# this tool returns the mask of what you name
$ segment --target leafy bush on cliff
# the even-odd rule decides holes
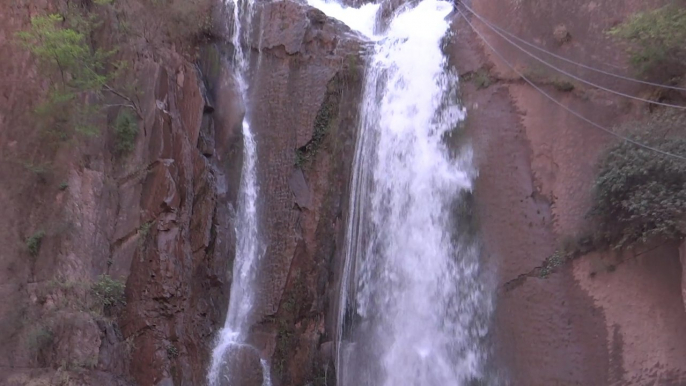
[[[674,239],[682,237],[686,231],[686,161],[665,155],[622,141],[612,147],[600,161],[600,171],[594,186],[593,203],[590,215],[598,220],[598,237],[601,241],[618,249],[637,242],[645,242],[653,238]],[[673,137],[674,129],[683,129],[686,119],[681,113],[660,113],[642,123],[632,124],[628,129],[635,140],[666,152],[686,156],[686,138]]]
[[[44,75],[54,75],[52,84],[47,97],[47,101],[39,107],[38,112],[48,116],[52,114],[56,125],[73,126],[78,131],[86,133],[92,133],[92,111],[84,102],[90,94],[98,94],[109,80],[108,76],[104,75],[104,63],[111,54],[100,50],[92,50],[87,43],[83,33],[71,28],[63,28],[64,16],[54,14],[34,17],[31,21],[31,28],[18,34],[19,40],[23,46],[32,52],[37,59]]]
[[[93,284],[92,289],[93,293],[100,304],[104,307],[114,307],[126,304],[125,297],[125,284],[122,282],[114,279],[107,275],[101,275],[98,280],[98,281]]]
[[[638,73],[646,77],[666,81],[682,75],[686,69],[686,8],[672,4],[652,11],[635,15],[623,23],[610,30],[610,34],[624,39],[632,44],[630,51],[632,64]]]
[[[63,133],[73,128],[78,132],[90,135],[97,134],[97,124],[103,109],[103,94],[108,93],[124,101],[121,105],[137,111],[135,103],[114,88],[110,84],[117,76],[123,64],[111,61],[115,52],[93,47],[88,37],[98,25],[97,18],[91,15],[81,15],[77,9],[69,8],[68,18],[59,14],[32,17],[30,29],[17,33],[18,42],[33,54],[37,60],[43,76],[52,80],[45,102],[36,109],[39,115],[49,118],[51,126]]]
[[[134,149],[135,141],[139,128],[136,117],[128,110],[121,110],[114,121],[113,128],[115,136],[117,151],[122,154],[128,153]]]
[[[29,237],[28,237],[26,241],[26,245],[27,249],[32,257],[37,257],[39,252],[42,240],[45,236],[45,232],[41,230],[37,231]]]
[[[27,344],[29,349],[34,352],[35,355],[39,355],[42,351],[50,349],[53,346],[55,338],[53,333],[49,327],[40,325],[29,331],[27,338]]]

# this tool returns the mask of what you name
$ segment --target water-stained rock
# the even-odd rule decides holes
[[[262,213],[268,213],[271,220],[263,223],[263,236],[267,243],[267,249],[260,277],[262,290],[258,314],[269,315],[277,311],[293,257],[298,236],[295,227],[299,212],[294,206],[294,198],[288,183],[296,162],[296,150],[306,144],[313,138],[315,117],[322,106],[327,90],[327,86],[336,74],[343,71],[348,57],[359,55],[361,40],[341,23],[326,17],[320,12],[302,4],[287,1],[260,4],[255,20],[265,19],[263,24],[255,22],[253,26],[270,25],[262,31],[261,58],[254,62],[260,64],[255,70],[251,103],[251,123],[256,135],[258,147],[258,172],[262,191],[270,193],[264,197]]]
[[[255,337],[247,339],[259,345],[258,349],[271,359],[273,378],[283,385],[302,385],[322,378],[324,362],[319,358],[318,349],[322,339],[331,332],[331,325],[327,325],[325,311],[331,311],[329,299],[335,278],[335,257],[340,251],[342,233],[341,218],[345,203],[349,171],[352,163],[358,104],[361,93],[364,43],[361,37],[340,22],[327,17],[322,12],[299,3],[286,1],[280,2],[258,3],[253,23],[253,52],[249,117],[258,147],[258,176],[260,188],[260,233],[266,249],[258,269]]]

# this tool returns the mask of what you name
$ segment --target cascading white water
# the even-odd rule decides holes
[[[465,148],[453,155],[444,142],[457,128],[465,113],[457,98],[457,76],[449,70],[441,46],[450,26],[446,18],[453,8],[452,4],[438,0],[424,0],[414,6],[408,4],[396,10],[384,32],[374,35],[378,6],[354,9],[318,0],[310,0],[310,4],[343,21],[376,42],[367,67],[361,119],[356,148],[348,223],[346,259],[341,294],[337,351],[338,386],[381,385],[443,386],[464,384],[482,379],[486,351],[480,343],[487,331],[487,321],[491,308],[490,298],[481,282],[478,248],[469,237],[462,237],[467,224],[453,213],[471,187],[474,173],[469,148]]]
[[[232,277],[229,306],[224,327],[220,332],[213,353],[207,379],[209,386],[234,385],[238,383],[232,380],[232,376],[237,377],[230,372],[240,366],[241,350],[255,350],[246,343],[248,323],[254,304],[254,283],[257,263],[263,253],[258,232],[257,210],[258,186],[256,173],[257,161],[257,151],[255,139],[251,131],[247,111],[242,126],[244,147],[243,154],[243,163],[238,198],[238,211],[235,231],[237,242]],[[246,77],[249,66],[249,58],[242,47],[249,44],[248,38],[253,10],[253,0],[236,0],[233,4],[233,27],[234,67],[243,100],[247,101],[248,87]],[[271,386],[268,363],[264,360],[260,360],[262,368],[264,386]]]

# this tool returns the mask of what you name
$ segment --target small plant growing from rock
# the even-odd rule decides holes
[[[114,279],[107,275],[100,275],[97,282],[93,283],[92,287],[92,291],[100,306],[101,305],[106,309],[111,307],[122,306],[126,304],[125,295],[125,284],[122,282]]]
[[[179,351],[176,346],[172,345],[168,345],[166,349],[168,359],[171,360],[176,359],[179,355]]]
[[[487,69],[481,68],[472,74],[470,78],[474,83],[478,89],[486,89],[492,85],[493,81]]]
[[[549,256],[544,262],[540,269],[539,273],[539,277],[545,278],[552,273],[559,267],[563,265],[569,258],[563,251],[556,250],[553,255]]]
[[[327,86],[327,92],[324,100],[314,120],[314,126],[313,135],[310,141],[301,147],[295,150],[295,166],[302,168],[306,163],[315,157],[321,146],[325,138],[338,116],[338,109],[342,92],[340,82],[336,76]]]
[[[150,234],[151,229],[154,222],[153,221],[149,221],[144,223],[140,226],[138,230],[139,236],[139,246],[143,247],[145,244]]]
[[[575,89],[575,85],[571,82],[563,79],[556,78],[551,81],[552,86],[558,91],[563,92],[570,92],[574,90]]]
[[[124,154],[131,152],[134,148],[135,140],[139,130],[138,122],[134,114],[128,110],[120,110],[112,126],[114,132],[117,152]]]
[[[29,253],[33,258],[37,257],[41,246],[42,240],[45,236],[45,231],[39,230],[32,235],[26,239],[26,246]]]
[[[26,343],[29,350],[39,363],[44,361],[46,357],[53,348],[54,340],[54,332],[47,326],[43,325],[39,325],[28,332]]]

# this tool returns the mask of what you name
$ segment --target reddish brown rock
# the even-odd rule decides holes
[[[686,338],[686,314],[682,308],[678,258],[674,245],[644,252],[640,258],[593,252],[559,268],[545,278],[535,272],[562,246],[563,239],[577,236],[590,226],[585,220],[598,157],[614,139],[563,110],[525,83],[475,35],[461,19],[454,20],[459,39],[453,39],[450,50],[456,66],[464,76],[481,68],[486,69],[494,84],[482,89],[464,80],[462,90],[468,113],[468,126],[480,172],[475,193],[487,265],[497,274],[498,295],[494,322],[495,366],[514,385],[645,385],[649,384],[670,385],[683,383],[686,366],[682,352]],[[472,3],[473,9],[500,27],[556,53],[599,68],[627,75],[627,57],[606,32],[618,19],[662,2],[618,1],[569,3],[562,2],[514,3],[479,0]],[[648,108],[588,87],[577,87],[569,94],[544,85],[545,90],[563,105],[606,127],[644,116]],[[496,49],[524,73],[542,67],[472,18],[475,24]],[[640,93],[640,87],[578,68],[570,70],[581,77],[629,93]],[[562,45],[554,27],[565,24],[567,36],[575,37]],[[544,69],[544,76],[553,79],[560,74]]]
[[[2,58],[13,58],[2,65],[0,87],[0,179],[17,183],[0,185],[0,196],[3,200],[0,242],[0,292],[6,300],[0,306],[0,384],[141,385],[167,384],[182,385],[202,385],[215,331],[222,325],[228,297],[230,266],[234,243],[232,213],[238,182],[234,172],[241,169],[241,152],[226,150],[240,148],[240,125],[242,109],[230,68],[216,73],[202,72],[170,46],[156,47],[154,54],[144,49],[129,57],[131,82],[137,84],[141,121],[133,152],[122,156],[115,151],[114,139],[103,122],[103,136],[85,141],[60,142],[40,131],[32,112],[43,94],[44,85],[29,53],[7,41],[16,31],[27,26],[29,15],[44,14],[48,3],[0,4],[0,37]],[[125,282],[127,304],[114,309],[101,306],[91,288],[103,275]],[[31,257],[25,245],[25,239],[44,231],[37,254]],[[48,165],[46,172],[34,174],[21,163]],[[117,112],[115,108],[108,116],[113,120]],[[214,84],[208,90],[203,82]],[[202,132],[202,148],[198,148]]]

